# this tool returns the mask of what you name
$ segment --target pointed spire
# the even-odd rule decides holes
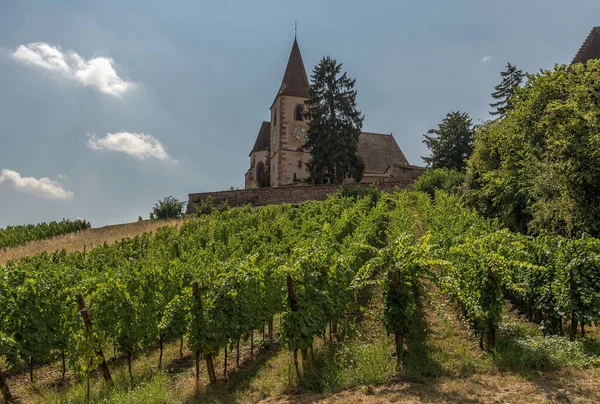
[[[308,98],[309,83],[298,44],[295,38],[293,45],[285,72],[281,85],[277,95],[279,96],[284,95]]]

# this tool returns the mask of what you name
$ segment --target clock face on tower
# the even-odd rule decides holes
[[[307,133],[306,129],[305,129],[301,127],[295,127],[293,130],[293,134],[295,139],[302,144],[306,142]]]

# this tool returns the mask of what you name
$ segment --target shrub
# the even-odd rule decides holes
[[[414,184],[413,186],[415,190],[424,192],[428,194],[433,198],[436,190],[443,190],[449,192],[458,192],[461,188],[465,179],[465,175],[458,171],[445,168],[439,168],[435,169],[427,169]]]
[[[341,196],[356,199],[369,196],[375,205],[378,202],[381,196],[381,192],[378,188],[376,183],[371,183],[368,188],[354,185],[341,185],[339,192]]]
[[[158,201],[154,207],[153,211],[150,215],[152,219],[163,219],[183,217],[184,213],[185,201],[180,201],[173,197],[169,196],[162,201]]]
[[[488,217],[497,217],[502,225],[514,231],[533,234],[554,233],[569,237],[578,237],[586,233],[595,237],[600,236],[600,124],[600,102],[597,79],[600,75],[600,60],[590,60],[587,64],[557,65],[551,70],[543,70],[536,74],[528,74],[526,86],[517,89],[511,101],[515,107],[504,118],[486,123],[477,130],[473,153],[468,161],[467,181],[469,188],[469,197],[479,212]]]
[[[225,200],[219,204],[215,204],[214,200],[210,195],[208,197],[198,202],[193,205],[194,211],[198,217],[199,216],[208,215],[215,211],[223,212],[229,210],[230,208],[228,200]]]
[[[214,202],[213,197],[209,196],[206,198],[201,200],[193,205],[195,213],[199,216],[211,214],[215,207],[214,206]]]

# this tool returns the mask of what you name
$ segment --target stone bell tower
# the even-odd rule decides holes
[[[298,44],[295,38],[280,88],[270,109],[271,114],[270,137],[270,185],[274,187],[293,184],[308,177],[306,166],[310,158],[310,153],[302,149],[308,126],[303,116],[305,102],[309,97],[309,83],[303,61]]]

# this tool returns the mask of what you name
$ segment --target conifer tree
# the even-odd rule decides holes
[[[466,160],[470,155],[473,148],[474,133],[475,131],[472,122],[467,113],[456,112],[449,112],[439,125],[437,129],[430,129],[425,136],[424,142],[431,151],[431,157],[422,157],[429,167],[434,168],[446,168],[459,171],[466,167]]]
[[[316,184],[328,183],[341,184],[345,178],[351,177],[357,182],[361,181],[365,166],[363,161],[358,154],[358,142],[361,134],[364,117],[356,107],[356,99],[357,91],[353,89],[356,80],[348,78],[346,72],[341,73],[342,64],[338,63],[327,55],[315,67],[311,76],[312,83],[309,92],[309,99],[306,103],[307,110],[305,116],[308,121],[307,140],[303,147],[311,151],[311,160],[308,165],[309,181]]]
[[[507,62],[506,71],[501,72],[502,82],[498,85],[494,87],[496,91],[492,93],[492,96],[497,102],[488,105],[496,110],[490,111],[490,115],[495,116],[499,115],[504,117],[508,111],[514,109],[511,101],[515,88],[520,85],[523,79],[523,72],[514,66]]]

